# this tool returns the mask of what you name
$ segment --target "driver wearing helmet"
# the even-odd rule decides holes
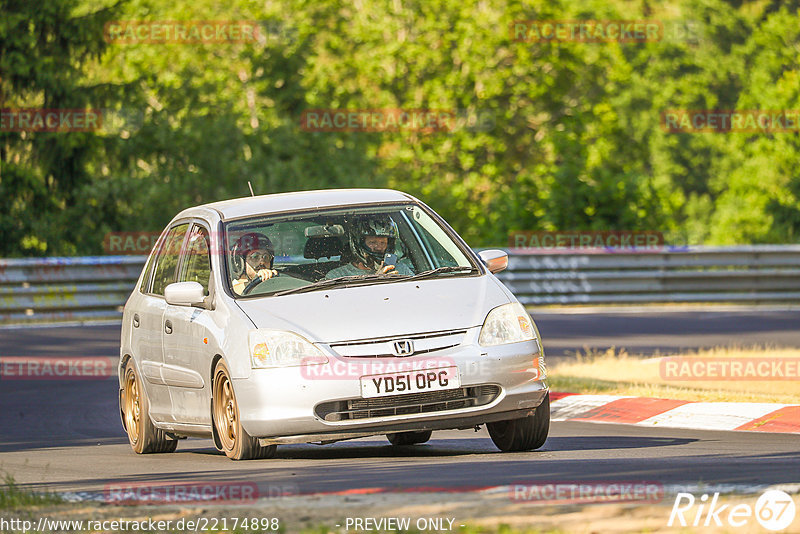
[[[241,295],[248,284],[258,277],[265,281],[277,275],[277,271],[272,269],[274,258],[274,248],[270,240],[263,234],[256,232],[251,232],[241,236],[231,249],[232,269],[235,278],[232,282],[232,287],[235,293]]]
[[[405,264],[391,265],[384,265],[384,254],[393,253],[399,233],[396,223],[387,214],[358,218],[351,226],[349,234],[349,245],[352,261],[328,272],[326,278],[336,278],[346,276],[356,276],[375,273],[384,274],[413,274]]]

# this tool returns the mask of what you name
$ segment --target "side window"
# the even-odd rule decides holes
[[[209,295],[209,282],[211,270],[210,257],[210,243],[208,230],[201,226],[194,224],[189,236],[185,254],[184,264],[180,281],[194,281],[199,283],[203,286],[205,295]]]
[[[152,288],[152,294],[163,295],[165,287],[171,283],[175,282],[175,272],[179,257],[181,246],[188,227],[188,223],[176,226],[170,230],[163,243],[155,263]]]
[[[158,255],[156,251],[153,251],[150,255],[145,268],[145,275],[143,276],[141,285],[139,289],[141,293],[149,293],[150,280],[152,274],[153,266],[155,259]]]
[[[424,241],[434,258],[437,267],[444,266],[455,266],[459,264],[453,257],[432,235],[425,227],[420,226],[418,229]]]
[[[433,267],[466,265],[470,265],[469,261],[463,253],[453,241],[448,237],[446,233],[435,221],[419,208],[415,208],[411,217],[414,225],[425,247],[431,255],[434,263]]]

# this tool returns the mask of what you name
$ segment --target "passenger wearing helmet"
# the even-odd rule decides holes
[[[241,295],[249,283],[257,277],[264,281],[278,275],[277,271],[273,270],[274,248],[270,240],[263,233],[251,232],[240,237],[231,249],[231,261],[233,274],[232,287],[235,293]]]
[[[384,259],[385,253],[394,253],[396,241],[399,236],[397,225],[387,214],[368,217],[362,217],[355,220],[351,226],[349,234],[349,247],[351,255],[351,262],[327,272],[326,278],[336,278],[346,276],[354,276],[377,273],[384,274],[413,274],[405,264],[391,265],[384,265]]]

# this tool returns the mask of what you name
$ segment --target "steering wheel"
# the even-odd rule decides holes
[[[242,292],[243,295],[247,295],[257,286],[263,281],[260,276],[256,276],[254,279],[249,282]],[[274,274],[270,279],[274,278],[278,276],[278,274]]]

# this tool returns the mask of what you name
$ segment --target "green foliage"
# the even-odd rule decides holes
[[[712,244],[797,242],[800,228],[799,136],[795,133],[667,133],[661,126],[661,111],[672,109],[800,109],[800,15],[797,7],[779,3],[676,0],[667,3],[519,0],[372,1],[304,0],[269,2],[198,0],[47,0],[0,0],[0,108],[105,108],[113,112],[100,132],[0,132],[0,256],[99,254],[107,231],[160,230],[175,213],[188,206],[248,194],[248,179],[257,193],[339,187],[391,187],[414,193],[442,214],[473,246],[504,245],[511,230],[661,230],[671,241]],[[118,20],[172,20],[261,21],[264,38],[254,42],[182,44],[110,43],[103,39],[104,24]],[[461,119],[451,132],[309,132],[299,128],[302,111],[317,108],[454,110]],[[510,33],[514,20],[646,19],[664,22],[664,40],[644,43],[517,42]]]
[[[89,170],[89,162],[100,150],[100,139],[92,132],[76,132],[68,134],[45,132],[0,132],[0,232],[3,254],[39,255],[54,252],[73,254],[81,251],[81,241],[90,229],[82,219],[98,216],[90,213],[94,199],[82,194],[95,181]],[[105,45],[102,38],[103,24],[119,13],[115,5],[81,13],[73,11],[74,2],[60,0],[41,3],[22,0],[1,0],[0,5],[0,94],[3,108],[79,109],[104,107],[106,102],[119,100],[123,94],[117,88],[94,84],[85,77],[84,70],[88,64],[98,61]],[[60,245],[53,249],[56,239]]]
[[[2,480],[3,484],[0,488],[0,510],[14,510],[34,506],[63,503],[63,499],[54,494],[46,493],[36,493],[26,490],[20,488],[11,474],[5,473]]]

